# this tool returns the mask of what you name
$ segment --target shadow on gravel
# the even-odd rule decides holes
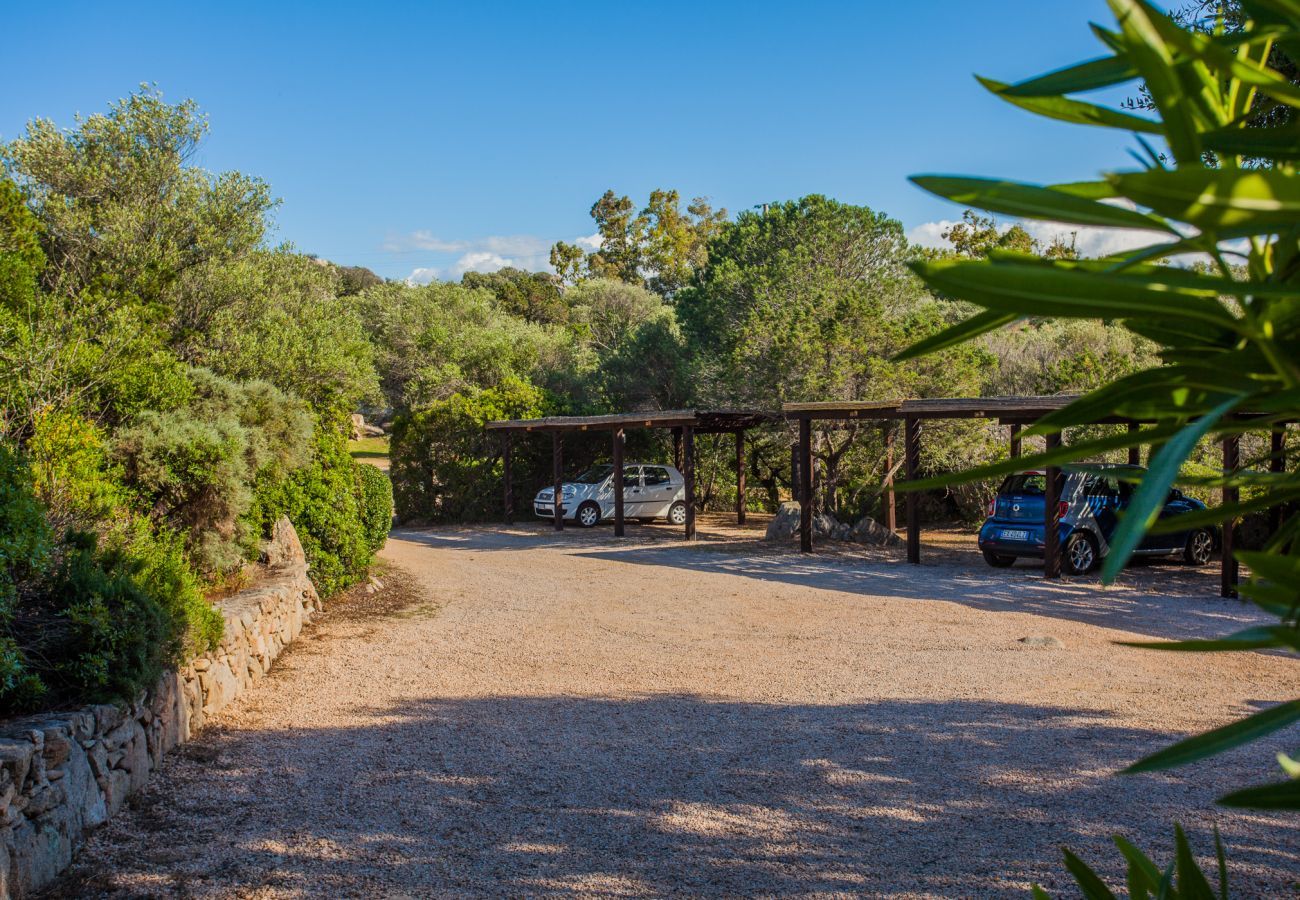
[[[1108,834],[1116,829],[1167,858],[1172,820],[1179,817],[1202,852],[1211,848],[1211,799],[1248,766],[1240,753],[1201,768],[1194,784],[1185,775],[1118,778],[1109,773],[1168,737],[1116,726],[1104,717],[1059,708],[974,702],[884,702],[844,705],[759,704],[669,695],[626,700],[569,697],[438,700],[373,711],[354,728],[204,734],[142,798],[141,808],[108,825],[62,888],[63,896],[318,896],[622,894],[669,895],[874,895],[896,891],[943,897],[1016,894],[1034,880],[1053,890],[1066,887],[1058,847],[1065,843],[1116,875]],[[1218,812],[1240,896],[1279,895],[1298,868],[1296,824],[1279,817]]]
[[[990,569],[974,554],[934,553],[935,562],[913,567],[900,560],[838,554],[806,555],[754,541],[723,541],[691,545],[665,538],[661,525],[632,530],[620,541],[598,530],[540,531],[534,526],[425,529],[397,529],[393,539],[470,552],[554,549],[597,560],[652,567],[667,566],[696,572],[732,575],[765,581],[872,596],[946,601],[985,611],[1030,613],[1166,639],[1212,637],[1271,620],[1250,603],[1219,598],[1205,589],[1208,578],[1203,572],[1172,565],[1145,565],[1129,571],[1118,588],[1104,588],[1092,577],[1047,582],[1035,568]]]

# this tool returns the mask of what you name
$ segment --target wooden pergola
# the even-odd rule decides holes
[[[954,398],[879,402],[871,401],[843,401],[783,404],[785,418],[798,422],[799,437],[796,447],[796,494],[801,506],[800,540],[802,552],[812,552],[813,464],[811,434],[813,422],[904,421],[905,477],[915,481],[919,470],[923,421],[941,419],[991,419],[1009,428],[1010,457],[1021,456],[1020,429],[1078,399],[1075,395],[1028,397]],[[1059,529],[1059,497],[1065,480],[1059,467],[1046,467],[1044,577],[1054,579],[1061,577]],[[1233,519],[1222,523],[1221,596],[1236,597],[1239,572],[1233,553]],[[920,563],[920,529],[918,496],[913,492],[906,493],[907,560],[914,565]],[[893,477],[893,431],[886,431],[885,497],[886,527],[895,532]],[[1223,469],[1229,473],[1240,467],[1240,438],[1236,434],[1223,438]],[[1273,428],[1269,468],[1282,472],[1285,461],[1285,431]],[[1132,419],[1108,418],[1091,424],[1127,424],[1130,431],[1136,431],[1142,423]],[[1238,491],[1234,486],[1221,489],[1224,504],[1238,501]],[[1047,451],[1060,446],[1060,433],[1045,436]],[[1130,447],[1128,463],[1139,464],[1139,447]],[[1278,521],[1281,509],[1274,510],[1273,519]]]
[[[682,472],[686,496],[685,540],[694,540],[696,536],[695,503],[695,434],[729,434],[735,435],[735,460],[737,483],[736,517],[739,525],[745,522],[745,432],[750,428],[782,421],[782,414],[772,411],[745,409],[692,409],[684,410],[634,412],[594,416],[563,416],[532,419],[491,421],[484,427],[503,435],[504,501],[507,521],[513,521],[514,505],[512,470],[512,442],[516,433],[549,432],[552,437],[552,461],[554,488],[554,530],[563,531],[562,487],[563,483],[563,435],[567,432],[610,431],[615,511],[614,536],[624,536],[624,499],[622,491],[626,434],[627,429],[668,428],[673,436],[675,466]]]

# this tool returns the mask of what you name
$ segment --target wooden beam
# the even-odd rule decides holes
[[[554,485],[553,508],[553,527],[555,531],[563,531],[562,492],[563,462],[562,439],[560,431],[552,433],[553,441],[553,481]]]
[[[615,519],[614,524],[614,536],[623,537],[625,533],[624,508],[624,464],[625,432],[622,428],[613,431],[612,440],[612,445],[614,504]]]
[[[673,459],[674,467],[681,471],[683,468],[682,445],[682,427],[676,427],[672,429]]]
[[[512,465],[512,433],[506,430],[502,435],[503,480],[505,520],[507,524],[513,524],[514,518],[514,507]]]
[[[1280,474],[1285,473],[1286,455],[1286,425],[1278,425],[1271,431],[1271,440],[1269,469],[1271,473]],[[1270,533],[1276,533],[1282,526],[1285,516],[1285,505],[1277,504],[1269,509],[1269,523]]]
[[[1128,448],[1128,464],[1136,466],[1140,464],[1141,449],[1139,445],[1133,445]],[[1140,430],[1140,425],[1135,422],[1129,422],[1127,428],[1129,436],[1131,437]]]
[[[735,432],[735,455],[737,494],[736,503],[736,519],[738,525],[744,525],[746,520],[746,476],[745,439],[744,430]]]
[[[813,549],[812,530],[812,480],[811,421],[803,417],[799,422],[798,465],[799,472],[798,485],[798,498],[800,505],[800,552],[811,553]]]
[[[1017,423],[1010,424],[1010,433],[1009,454],[1011,458],[1017,458],[1021,456],[1022,447],[1020,433],[1022,426]]]
[[[1064,477],[1058,466],[1048,466],[1045,471],[1044,548],[1044,577],[1048,579],[1059,579],[1061,575],[1061,562],[1059,534],[1061,488]],[[1061,442],[1060,432],[1045,435],[1046,450],[1050,452],[1060,446]]]
[[[1227,598],[1238,597],[1237,587],[1239,575],[1239,565],[1235,557],[1234,534],[1235,519],[1228,517],[1222,522],[1221,596]],[[1225,475],[1234,474],[1240,465],[1240,439],[1236,434],[1223,438],[1223,470]],[[1221,502],[1225,505],[1238,502],[1239,497],[1238,487],[1225,485],[1221,490]]]
[[[896,426],[891,422],[884,425],[885,463],[885,472],[883,500],[885,523],[886,528],[892,533],[897,533],[897,516],[894,468],[896,432]]]
[[[921,423],[916,417],[909,416],[905,420],[904,438],[905,468],[907,481],[912,482],[918,479],[921,445]],[[920,564],[920,540],[919,499],[915,491],[909,490],[906,495],[907,553],[908,562],[912,564]]]
[[[696,540],[695,481],[695,468],[696,460],[694,434],[692,426],[683,426],[682,435],[686,510],[685,525],[685,540],[692,541]]]

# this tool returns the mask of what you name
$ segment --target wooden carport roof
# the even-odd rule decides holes
[[[782,421],[784,415],[777,411],[726,408],[722,409],[692,409],[657,411],[633,411],[624,413],[588,416],[556,416],[530,419],[489,421],[485,427],[490,430],[525,431],[567,431],[612,430],[635,428],[669,428],[690,427],[697,433],[724,433]]]

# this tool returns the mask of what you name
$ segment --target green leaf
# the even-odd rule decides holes
[[[1107,87],[1134,79],[1138,74],[1131,62],[1122,57],[1113,55],[1098,58],[1053,71],[1044,75],[1018,82],[1002,88],[1002,92],[1009,96],[1022,97],[1035,97],[1084,92]]]
[[[1147,649],[1182,652],[1210,652],[1239,651],[1278,647],[1297,647],[1300,637],[1295,630],[1285,626],[1259,626],[1236,632],[1223,638],[1174,641],[1117,641],[1118,645]]]
[[[1219,900],[1228,900],[1229,894],[1226,855],[1220,832],[1216,824],[1213,828],[1219,883]]]
[[[1164,131],[1159,122],[1091,103],[1059,96],[1026,96],[1009,93],[1006,85],[1000,82],[976,76],[981,85],[1000,98],[1011,104],[1043,117],[1071,123],[1110,128],[1139,133],[1163,135]]]
[[[1159,170],[1113,174],[1109,178],[1119,193],[1170,218],[1190,223],[1203,230],[1214,231],[1231,228],[1248,229],[1249,234],[1264,234],[1293,227],[1300,218],[1300,179],[1284,171],[1271,169],[1207,169],[1185,168],[1173,171]]]
[[[1202,136],[1206,148],[1220,154],[1249,157],[1262,157],[1278,160],[1300,160],[1300,122],[1283,126],[1263,128],[1228,127],[1208,132]]]
[[[1094,201],[1050,188],[1006,180],[940,175],[911,176],[911,181],[927,191],[966,206],[972,206],[1000,214],[1082,225],[1149,230],[1161,230],[1180,236],[1176,231],[1161,219],[1121,207]]]
[[[893,361],[897,362],[918,357],[957,345],[985,333],[993,331],[1012,323],[1019,319],[1017,315],[985,311],[935,334],[912,345],[893,357]]]
[[[1117,900],[1115,895],[1089,866],[1067,848],[1062,848],[1065,859],[1066,867],[1074,878],[1086,900]]]
[[[1181,766],[1225,751],[1272,733],[1300,720],[1300,699],[1279,704],[1227,725],[1189,738],[1139,760],[1122,771],[1127,774],[1155,771]]]
[[[1161,879],[1161,872],[1151,859],[1137,847],[1120,835],[1114,835],[1112,839],[1128,863],[1127,882],[1132,900],[1145,897],[1158,890]]]
[[[1000,263],[996,265],[983,261],[936,260],[912,262],[911,266],[926,283],[940,292],[974,302],[990,310],[1026,316],[1056,316],[1076,318],[1113,318],[1202,322],[1237,330],[1239,324],[1216,298],[1148,287],[1141,279],[1077,270],[1062,266],[1045,267],[1029,263]]]
[[[1167,46],[1153,20],[1161,16],[1135,0],[1107,0],[1121,28],[1121,36],[1106,35],[1115,50],[1130,60],[1142,78],[1162,119],[1166,140],[1176,160],[1184,164],[1199,165],[1202,149],[1199,134],[1203,116],[1195,107],[1176,71],[1172,49]]]
[[[1213,892],[1191,851],[1190,845],[1181,826],[1176,824],[1175,829],[1176,862],[1177,882],[1180,900],[1215,900]]]
[[[1224,806],[1239,808],[1279,810],[1300,810],[1300,780],[1294,779],[1283,782],[1261,785],[1232,792],[1215,801]]]
[[[1111,545],[1103,563],[1102,576],[1104,582],[1111,583],[1141,541],[1147,525],[1164,505],[1169,489],[1191,451],[1217,421],[1237,404],[1239,398],[1231,397],[1201,418],[1183,428],[1155,454],[1141,483],[1131,499],[1125,515],[1110,541]]]

